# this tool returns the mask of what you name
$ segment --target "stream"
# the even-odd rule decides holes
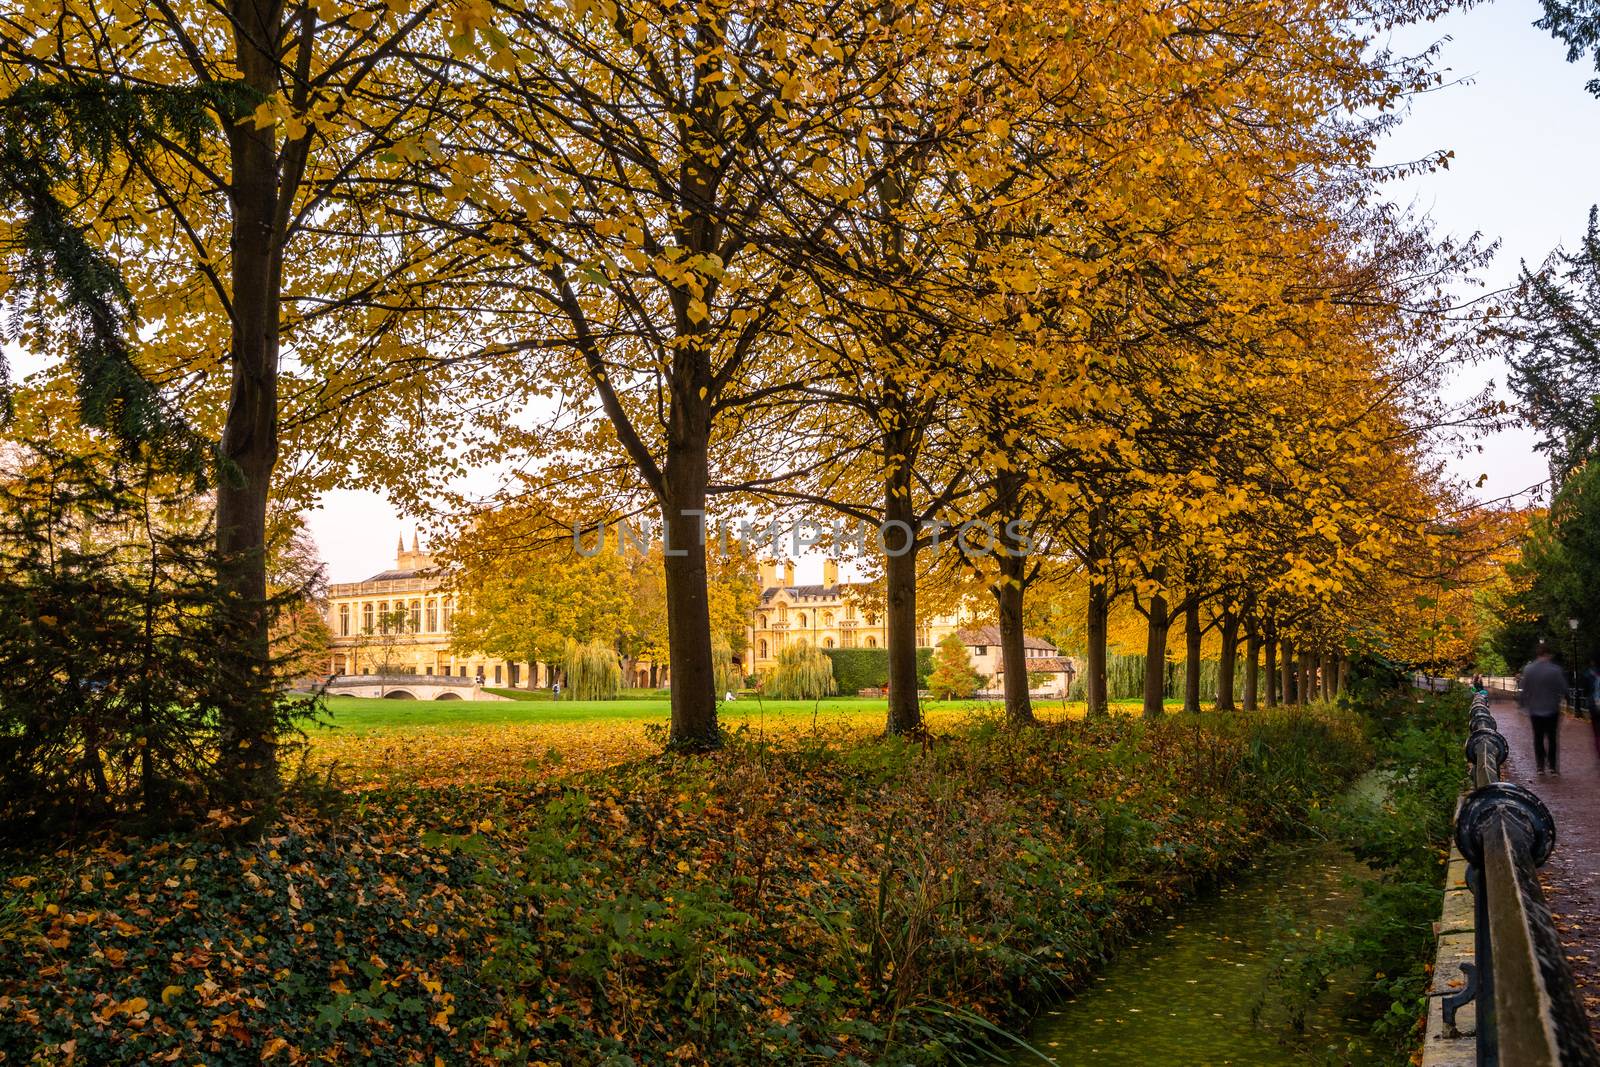
[[[1325,1067],[1376,1063],[1361,1034],[1344,1018],[1343,1006],[1353,994],[1336,986],[1317,1001],[1298,1034],[1289,1026],[1286,1012],[1269,993],[1274,972],[1298,959],[1316,940],[1341,924],[1361,894],[1351,877],[1364,875],[1367,869],[1336,844],[1319,841],[1276,846],[1239,878],[1174,911],[1166,926],[1129,945],[1094,981],[1039,1016],[1025,1039],[1040,1055],[1022,1050],[1011,1059],[1016,1067],[1052,1063],[1064,1067],[1155,1067],[1221,1067],[1225,1065]]]

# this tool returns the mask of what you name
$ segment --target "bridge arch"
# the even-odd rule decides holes
[[[458,701],[463,699],[460,694],[452,692],[441,692],[433,699],[437,701]]]
[[[409,692],[401,688],[396,690],[392,690],[384,694],[384,699],[399,700],[412,700],[417,699]]]

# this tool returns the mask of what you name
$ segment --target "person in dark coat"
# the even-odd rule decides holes
[[[1553,650],[1548,644],[1540,642],[1535,659],[1524,668],[1520,678],[1519,704],[1528,713],[1533,732],[1537,773],[1544,774],[1547,766],[1551,774],[1559,775],[1559,737],[1561,705],[1567,691],[1566,673],[1555,659]]]

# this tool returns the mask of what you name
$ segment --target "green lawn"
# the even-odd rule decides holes
[[[501,701],[422,701],[337,696],[326,700],[335,727],[365,734],[389,733],[422,727],[435,728],[611,722],[666,723],[670,717],[670,702],[656,698],[583,701],[539,699],[535,694],[527,694],[536,698]],[[843,719],[884,718],[887,704],[884,698],[836,697],[817,702],[742,699],[720,705],[723,724],[732,727],[747,721],[754,725],[764,718],[781,722],[808,721],[814,712],[831,722]],[[961,701],[929,705],[935,708],[968,708],[975,702]]]

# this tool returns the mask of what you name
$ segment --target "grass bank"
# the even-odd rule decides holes
[[[981,719],[926,745],[860,738],[844,730],[741,739],[715,757],[638,760],[602,771],[491,786],[369,790],[338,814],[292,816],[275,836],[249,847],[191,838],[113,841],[4,862],[10,894],[0,916],[0,1044],[17,1061],[261,1063],[279,1061],[618,1063],[943,1063],[1094,969],[1109,949],[1199,883],[1248,860],[1264,840],[1301,824],[1363,764],[1363,744],[1351,723],[1328,713],[1283,713],[1058,723],[1017,735]]]

